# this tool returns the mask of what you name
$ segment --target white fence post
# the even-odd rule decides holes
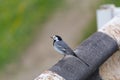
[[[115,7],[115,5],[113,4],[106,4],[101,6],[100,5],[100,9],[98,9],[96,13],[97,19],[97,31],[99,29],[105,24],[109,21],[115,16],[119,14],[120,14],[120,7]]]

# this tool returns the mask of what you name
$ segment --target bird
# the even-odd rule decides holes
[[[78,57],[72,49],[65,43],[61,37],[62,36],[56,35],[55,35],[51,37],[53,40],[53,46],[56,51],[65,56],[67,55],[71,55],[77,57],[78,58],[88,66],[89,66],[85,61]]]

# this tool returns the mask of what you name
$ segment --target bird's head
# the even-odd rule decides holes
[[[61,41],[62,39],[60,36],[56,35],[55,35],[51,37],[54,41]]]

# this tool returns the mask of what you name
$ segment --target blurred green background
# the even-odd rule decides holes
[[[8,63],[14,59],[14,60],[19,58],[17,57],[20,56],[22,51],[26,49],[26,48],[29,44],[32,41],[37,29],[41,30],[42,29],[42,25],[47,19],[50,15],[52,15],[55,10],[62,2],[62,0],[0,0],[0,69]]]
[[[61,8],[63,9],[63,13],[68,13],[66,14],[70,13],[70,8],[79,8],[78,6],[69,6],[66,2],[68,1],[66,0],[0,0],[0,70],[4,72],[5,67],[9,65],[10,63],[14,62],[18,63],[17,61],[20,59],[24,52],[32,43],[38,32],[42,31],[44,28],[43,24],[50,20],[53,14],[59,9],[57,8]],[[87,38],[88,37],[94,32],[96,31],[96,21],[95,12],[98,7],[103,4],[109,4],[111,3],[117,5],[115,6],[120,6],[120,4],[119,0],[100,0],[99,2],[97,1],[93,3],[92,1],[90,5],[97,4],[90,9],[93,13],[94,12],[92,19],[87,23],[86,22],[87,26],[84,29],[82,33],[81,31],[82,37],[78,42],[80,42]],[[77,3],[75,3],[70,0],[71,1],[70,4],[73,5],[80,5]],[[82,13],[81,15],[85,14],[84,13],[84,8],[83,11],[82,8],[81,6],[80,8],[83,12],[80,13]],[[82,0],[77,0],[80,1],[81,1],[82,4]],[[78,38],[80,37],[78,33]],[[88,0],[86,0],[86,4]],[[65,11],[69,11],[67,12],[69,13],[65,12]],[[68,24],[71,23],[70,21]],[[50,56],[52,55],[47,55]],[[67,4],[67,8],[66,6]],[[75,13],[74,15],[76,15]],[[71,12],[72,14],[72,11]]]

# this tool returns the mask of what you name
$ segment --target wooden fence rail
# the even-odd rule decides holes
[[[120,16],[116,16],[116,17],[111,20],[111,21],[106,24],[100,29],[95,33],[88,38],[88,39],[83,42],[77,47],[75,51],[78,57],[82,59],[83,60],[89,64],[87,65],[81,61],[77,58],[73,56],[69,56],[71,55],[65,57],[56,64],[50,68],[50,69],[46,71],[41,74],[36,78],[33,80],[85,80],[89,78],[100,66],[102,64],[114,53],[119,49],[120,45]]]

